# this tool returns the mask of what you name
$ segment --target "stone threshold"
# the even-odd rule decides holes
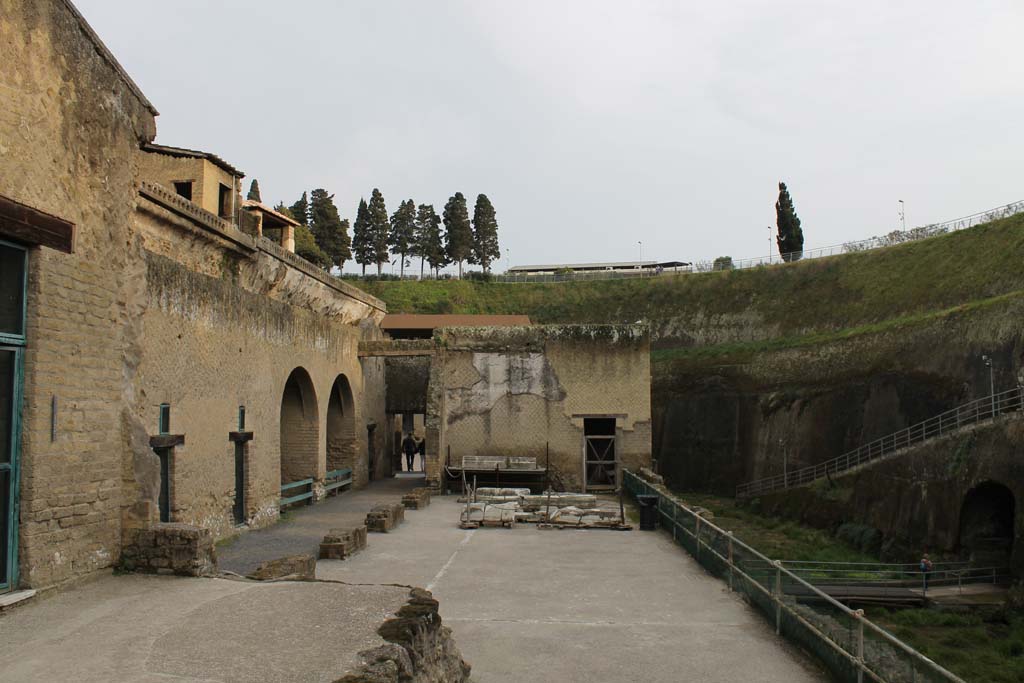
[[[1,612],[36,596],[37,591],[33,589],[15,591],[8,593],[0,594],[0,612]]]

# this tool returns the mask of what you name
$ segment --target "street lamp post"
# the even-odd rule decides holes
[[[642,265],[643,259],[642,242],[643,241],[638,241],[639,249],[639,259],[641,263],[641,267]]]
[[[899,204],[899,216],[901,224],[901,230],[905,232],[906,231],[905,216],[905,207],[904,200],[900,199],[902,200],[898,200]]]
[[[989,371],[990,381],[990,396],[992,416],[995,417],[995,411],[996,407],[995,403],[994,382],[994,375],[993,362],[991,357],[983,354],[982,359]]]
[[[772,250],[773,241],[772,238],[772,225],[767,225],[768,233],[768,239],[769,249],[768,253],[769,265],[771,262],[773,257]]]

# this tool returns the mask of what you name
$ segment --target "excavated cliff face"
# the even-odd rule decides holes
[[[782,473],[783,469],[816,464],[962,403],[989,394],[990,380],[982,355],[993,358],[993,376],[996,392],[1018,384],[1024,352],[1024,300],[1018,297],[964,312],[954,312],[917,323],[820,344],[734,356],[684,358],[653,364],[654,453],[662,473],[674,488],[730,493],[743,481]]]

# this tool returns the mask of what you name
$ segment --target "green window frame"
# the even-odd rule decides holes
[[[7,434],[0,434],[0,438],[10,439],[7,445],[8,458],[0,463],[0,543],[0,593],[12,590],[18,586],[18,539],[21,426],[21,411],[24,375],[24,352],[26,344],[26,313],[28,258],[28,250],[22,245],[0,240],[0,249],[20,255],[21,267],[20,282],[15,283],[15,287],[20,287],[20,310],[16,315],[21,316],[15,331],[0,331],[0,353],[11,354],[12,361],[10,374],[0,378],[0,392],[9,392],[9,414],[5,416],[10,428]]]

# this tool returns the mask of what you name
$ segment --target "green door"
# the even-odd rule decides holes
[[[11,591],[17,584],[18,465],[20,446],[20,411],[22,387],[22,360],[25,344],[25,308],[26,252],[23,247],[0,241],[0,592]]]

